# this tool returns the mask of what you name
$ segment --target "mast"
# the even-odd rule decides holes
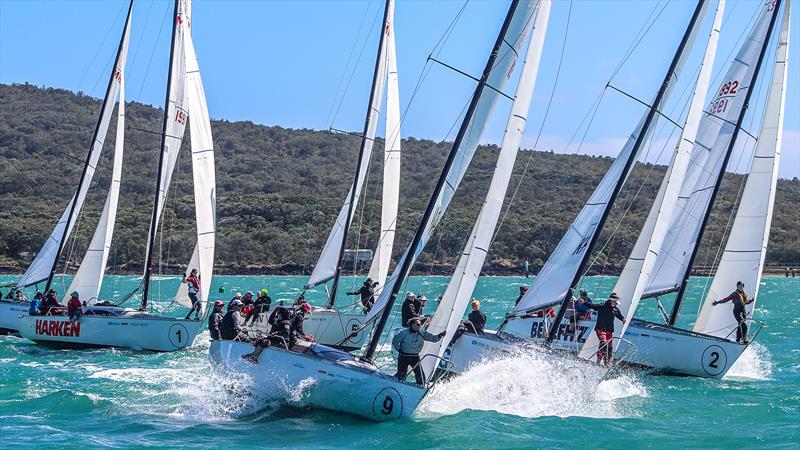
[[[436,206],[438,198],[445,184],[449,172],[456,158],[460,146],[469,127],[471,120],[493,68],[520,0],[512,0],[509,9],[485,67],[476,87],[458,133],[453,143],[452,147],[414,237],[409,247],[409,252],[404,259],[396,281],[392,285],[391,293],[374,330],[366,352],[364,356],[365,360],[372,360],[398,292],[409,272],[414,259],[413,252],[419,244],[425,231],[427,223],[430,219]]]
[[[746,92],[743,105],[733,131],[732,136],[722,162],[719,167],[719,172],[700,226],[697,238],[694,243],[690,257],[668,321],[669,325],[674,326],[677,321],[681,305],[687,289],[693,263],[697,253],[723,178],[724,173],[727,166],[748,108],[750,99],[761,68],[777,17],[777,13],[781,5],[781,0],[775,0],[773,12],[756,64],[751,81]]]
[[[350,222],[352,218],[361,167],[365,163],[363,160],[365,145],[367,144],[367,136],[373,110],[373,103],[375,99],[376,88],[377,82],[383,82],[383,80],[379,80],[381,60],[383,56],[384,40],[385,40],[387,19],[390,11],[392,0],[386,0],[385,5],[384,13],[376,59],[367,111],[365,121],[353,183],[353,187],[350,193],[350,198],[346,218],[343,229],[343,233],[334,276],[327,307],[331,309],[334,305],[340,277],[342,270],[345,250]]]
[[[91,149],[94,145],[100,131],[102,120],[102,113],[95,128],[90,146],[90,150],[87,155],[85,162],[79,181],[77,190],[66,219],[64,230],[61,238],[58,247],[45,287],[45,293],[49,290],[52,283],[60,255],[66,240],[78,201],[78,195],[85,181],[86,175],[91,163],[92,152]],[[117,55],[115,59],[114,69],[109,77],[105,98],[101,107],[101,111],[104,111],[111,100],[108,94],[115,79],[116,69],[119,63],[126,34],[125,31],[130,23],[133,0],[130,0],[128,11],[117,51]]]
[[[562,301],[553,325],[548,333],[545,343],[549,345],[555,338],[560,324],[566,312],[568,303],[573,296],[574,288],[582,277],[603,227],[610,213],[614,203],[627,177],[626,177],[636,160],[640,149],[656,115],[675,71],[682,58],[683,53],[689,42],[693,31],[704,7],[706,0],[699,0],[687,28],[675,53],[662,83],[643,123],[641,130],[636,139],[633,150],[630,154],[624,166],[622,175],[618,179],[601,217],[591,237],[590,241],[582,259]]]
[[[179,4],[179,0],[174,0],[174,7],[172,25],[172,35],[165,101],[158,169],[156,179],[155,197],[148,238],[146,258],[143,279],[142,278],[143,288],[140,310],[146,310],[149,292],[149,282],[151,275],[152,254],[154,249],[154,245],[158,215],[160,211],[159,205],[160,201],[160,193],[164,159],[164,153],[166,141],[166,133],[169,117],[170,97],[170,93],[172,81],[172,75],[177,27],[177,20]]]

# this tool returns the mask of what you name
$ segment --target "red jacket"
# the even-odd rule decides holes
[[[82,305],[78,297],[72,297],[68,302],[67,306],[68,310],[68,313],[71,314],[74,312],[82,312]]]

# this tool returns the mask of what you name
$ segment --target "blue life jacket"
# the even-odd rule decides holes
[[[35,298],[30,302],[29,314],[31,315],[35,315],[39,313],[39,311],[41,303],[39,299]]]

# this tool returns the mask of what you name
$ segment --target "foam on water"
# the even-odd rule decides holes
[[[455,414],[464,410],[488,410],[530,418],[545,416],[618,418],[625,416],[614,400],[632,396],[647,396],[646,391],[639,381],[628,375],[601,382],[606,370],[599,367],[569,358],[556,357],[539,353],[521,352],[514,355],[484,361],[475,365],[462,374],[438,386],[419,408],[417,417],[432,417]]]
[[[759,380],[769,380],[772,376],[772,363],[771,356],[767,348],[757,342],[752,344],[744,351],[725,376],[724,379],[735,378],[739,378]]]

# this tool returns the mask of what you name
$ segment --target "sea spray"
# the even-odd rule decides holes
[[[492,411],[530,418],[545,416],[622,417],[613,400],[634,395],[645,396],[647,392],[637,379],[627,374],[617,379],[602,381],[606,373],[605,369],[574,358],[557,356],[540,352],[518,351],[511,355],[484,360],[474,365],[462,374],[440,384],[423,403],[417,413],[418,418],[452,415],[467,409]]]
[[[761,380],[766,380],[771,379],[772,373],[772,366],[771,355],[765,346],[757,342],[748,346],[731,368],[723,379],[738,378]]]

